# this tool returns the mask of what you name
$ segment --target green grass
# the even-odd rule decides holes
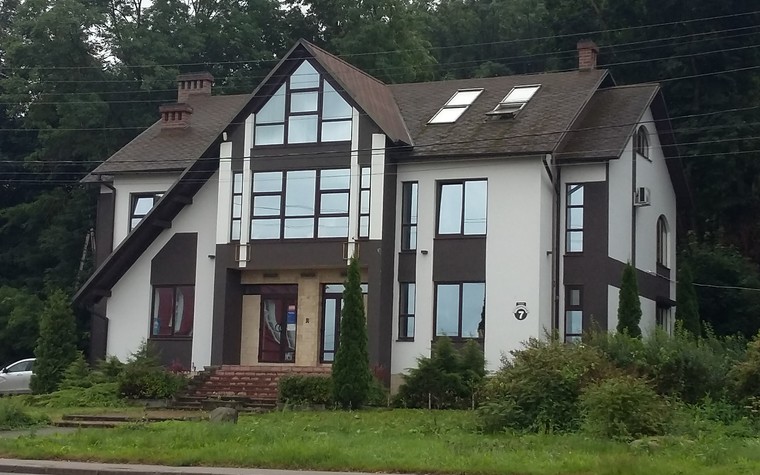
[[[297,469],[416,472],[420,473],[613,475],[618,474],[760,474],[760,439],[727,436],[725,432],[707,433],[692,438],[678,437],[658,437],[655,447],[635,448],[625,443],[597,439],[581,435],[482,435],[474,428],[472,413],[457,411],[379,410],[355,412],[286,412],[242,416],[238,425],[213,425],[206,422],[168,422],[107,430],[91,429],[65,435],[0,440],[0,457],[11,457],[190,465],[258,467]]]

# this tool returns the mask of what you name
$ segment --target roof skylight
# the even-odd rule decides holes
[[[515,86],[496,107],[491,111],[486,114],[490,115],[514,115],[522,109],[530,100],[539,89],[541,85],[530,85],[526,86]]]
[[[478,97],[484,89],[468,89],[458,90],[434,116],[429,120],[428,124],[433,124],[452,123],[456,121]]]

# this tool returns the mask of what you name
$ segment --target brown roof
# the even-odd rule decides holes
[[[660,88],[655,84],[642,84],[601,89],[596,92],[587,105],[583,117],[568,135],[566,143],[556,157],[562,159],[602,159],[619,157],[632,133],[635,126],[651,103]]]
[[[389,86],[337,57],[302,39],[300,42],[306,49],[342,87],[363,110],[383,131],[394,142],[402,142],[407,145],[413,143]]]
[[[229,124],[250,98],[250,95],[204,96],[195,95],[189,98],[188,103],[193,109],[189,127],[185,129],[174,129],[162,130],[159,120],[104,162],[94,169],[84,181],[91,181],[96,175],[109,175],[127,172],[152,171],[182,171],[195,162],[208,147]]]
[[[440,155],[453,155],[479,153],[515,154],[520,153],[548,153],[554,151],[565,131],[569,128],[595,90],[608,74],[605,70],[591,70],[553,73],[392,85],[388,86],[396,99],[414,142],[413,156]],[[448,124],[427,124],[433,115],[450,99],[458,89],[483,88],[483,92],[455,123]],[[514,118],[486,116],[515,86],[541,84],[541,87],[523,109]]]

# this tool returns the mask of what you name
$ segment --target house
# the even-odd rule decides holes
[[[636,265],[643,313],[641,328],[672,327],[675,302],[677,209],[689,206],[689,194],[659,85],[616,86],[610,72],[596,67],[597,46],[587,40],[579,43],[579,68],[573,71],[501,77],[387,85],[306,41],[299,41],[251,95],[213,96],[213,78],[206,72],[179,76],[177,102],[160,107],[161,119],[90,173],[85,180],[99,186],[96,270],[74,299],[91,310],[93,355],[125,358],[147,339],[157,345],[164,360],[192,368],[224,364],[317,367],[331,364],[337,347],[346,259],[354,255],[360,260],[364,285],[371,363],[390,369],[392,385],[422,355],[429,355],[432,340],[445,334],[458,342],[473,338],[482,345],[489,369],[498,367],[501,356],[529,338],[557,331],[566,341],[577,341],[588,328],[615,329],[620,277],[626,261]]]

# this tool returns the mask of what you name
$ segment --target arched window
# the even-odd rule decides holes
[[[668,257],[668,225],[665,216],[661,215],[657,221],[656,235],[657,257],[657,264],[669,268]]]
[[[645,126],[640,126],[638,130],[636,135],[635,146],[637,153],[645,158],[649,159],[649,147],[648,132]]]

